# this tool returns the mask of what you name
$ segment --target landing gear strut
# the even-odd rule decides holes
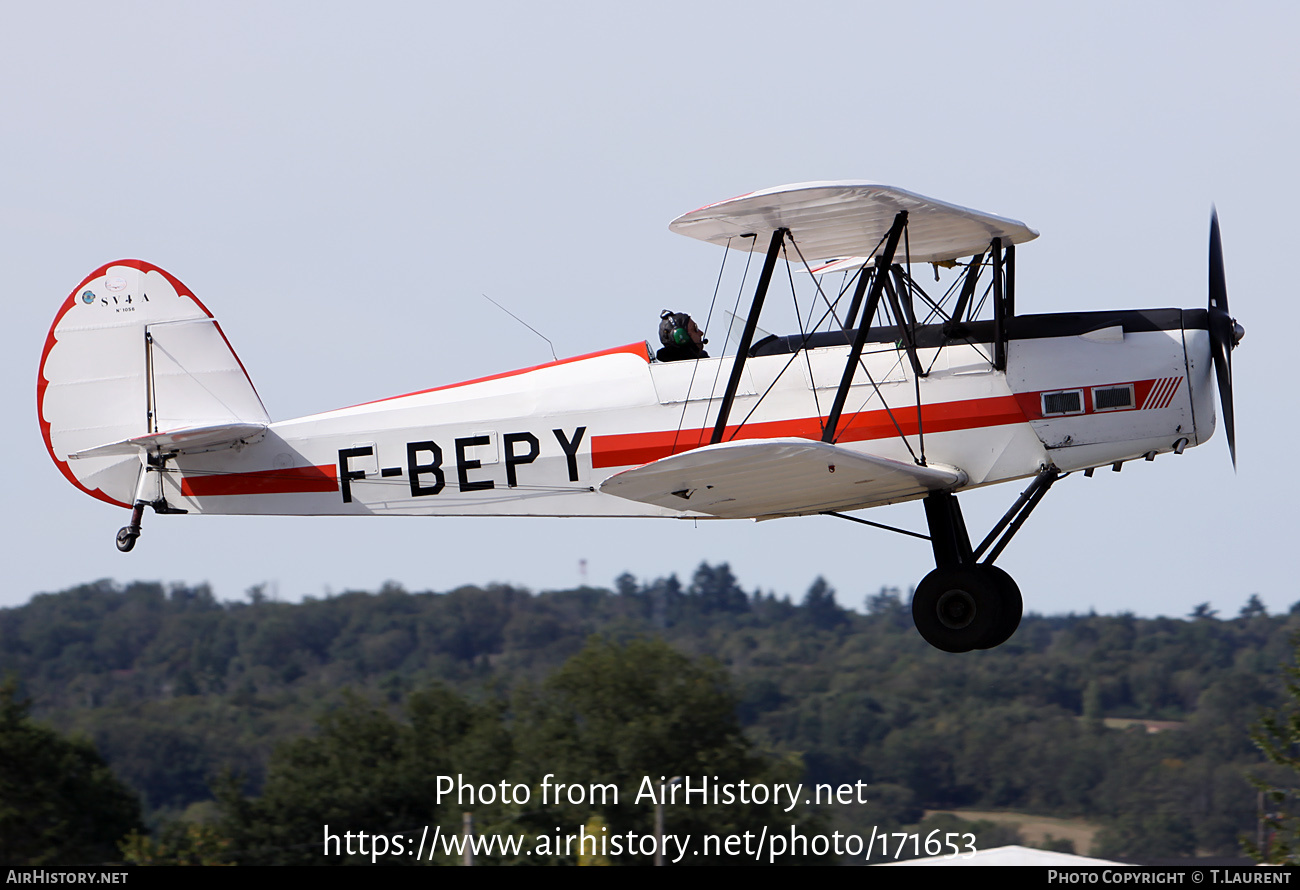
[[[923,499],[937,567],[919,583],[912,601],[913,620],[919,633],[929,644],[944,651],[955,652],[994,648],[1012,637],[1020,622],[1024,606],[1021,593],[1011,576],[992,564],[1060,474],[1053,466],[1043,469],[977,549],[972,548],[956,496],[946,492],[935,492]],[[978,560],[991,547],[991,551],[984,563]]]
[[[116,545],[120,552],[130,552],[134,547],[141,533],[142,519],[145,506],[150,506],[157,514],[186,514],[187,510],[169,505],[163,494],[161,481],[166,462],[173,454],[148,454],[142,456],[142,465],[137,484],[136,494],[129,524],[119,529],[116,535]]]

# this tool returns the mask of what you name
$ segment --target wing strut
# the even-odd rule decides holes
[[[974,256],[962,278],[962,285],[960,293],[950,319],[944,325],[944,333],[946,337],[957,338],[966,335],[967,331],[964,321],[973,319],[964,319],[971,304],[978,280],[984,256],[982,252]]]
[[[984,540],[973,552],[973,559],[978,560],[991,545],[995,545],[984,562],[988,564],[992,564],[1055,482],[1064,476],[1053,466],[1043,468],[1013,505],[988,534]],[[998,538],[1010,525],[1005,535]]]
[[[1015,315],[1015,244],[1007,244],[1005,251],[1005,270],[1006,274],[1004,299],[1005,305],[1005,316],[1009,318]]]
[[[1043,467],[1013,505],[992,529],[978,547],[972,548],[956,495],[947,491],[937,490],[924,497],[924,504],[936,565],[939,569],[955,569],[977,565],[985,552],[989,551],[982,564],[991,566],[1055,482],[1064,476],[1054,465]]]
[[[1004,258],[1001,238],[994,238],[991,243],[994,276],[993,281],[994,311],[994,369],[1002,371],[1006,370],[1006,330],[1007,304],[1005,297]]]
[[[896,320],[900,339],[903,343],[916,378],[927,376],[928,373],[919,359],[915,334],[916,321],[908,282],[900,266],[893,266],[890,271],[894,279],[894,285],[886,280],[885,289]]]
[[[842,329],[846,336],[854,327],[858,312],[861,307],[862,300],[872,276],[865,263],[859,268],[856,285]],[[874,307],[870,310],[874,313]]]
[[[908,211],[899,211],[889,231],[884,249],[876,261],[876,274],[871,276],[871,289],[861,322],[856,332],[852,346],[823,434],[822,442],[833,443],[838,425],[859,360],[867,338],[888,272],[908,217]],[[863,269],[853,300],[857,302],[868,277]]]
[[[731,407],[738,389],[745,362],[748,356],[762,306],[788,229],[779,227],[772,234],[764,264],[734,362],[726,390],[719,411],[710,444],[721,444]]]

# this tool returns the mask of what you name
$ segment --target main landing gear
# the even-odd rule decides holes
[[[1023,609],[1022,593],[1010,575],[992,564],[1054,482],[1062,475],[1053,467],[1044,468],[979,546],[972,549],[956,496],[947,492],[934,492],[923,499],[937,567],[919,583],[912,601],[913,621],[919,633],[929,644],[944,651],[955,652],[994,648],[1012,637],[1020,622]],[[978,560],[987,550],[990,554],[982,563]]]
[[[1022,616],[1022,598],[1018,587],[1008,574],[996,566],[975,564],[956,568],[938,568],[926,575],[915,591],[912,606],[914,623],[922,637],[934,647],[951,652],[994,648],[1009,639],[1018,627]]]

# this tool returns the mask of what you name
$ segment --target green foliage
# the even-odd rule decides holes
[[[814,626],[821,629],[832,629],[848,621],[847,613],[836,602],[834,589],[819,575],[808,589],[802,604],[807,620]]]
[[[1261,715],[1250,731],[1251,739],[1274,768],[1264,775],[1256,774],[1250,777],[1251,782],[1269,804],[1268,810],[1263,819],[1267,840],[1261,847],[1243,835],[1242,846],[1255,861],[1261,863],[1295,865],[1300,863],[1300,814],[1295,807],[1300,781],[1300,634],[1292,640],[1295,646],[1294,661],[1285,668],[1285,687],[1288,700],[1285,705]]]
[[[11,678],[0,683],[0,863],[37,866],[90,864],[117,861],[117,842],[130,832],[142,829],[138,799],[116,779],[92,745],[84,739],[68,739],[28,718],[28,703],[18,698],[16,681]]]
[[[132,831],[120,845],[124,861],[129,865],[188,866],[222,866],[234,864],[229,857],[230,839],[214,826],[198,822],[177,821],[169,823],[160,830],[158,838],[154,838]]]
[[[797,760],[762,757],[743,733],[736,715],[736,701],[726,674],[717,664],[689,659],[660,640],[638,638],[622,644],[596,639],[537,688],[523,687],[515,698],[515,733],[519,774],[590,788],[611,785],[618,790],[594,808],[614,833],[645,832],[654,821],[653,802],[661,783],[687,776],[698,789],[705,778],[718,783],[800,782],[802,769]],[[800,819],[777,806],[741,802],[701,805],[697,796],[694,805],[668,803],[664,815],[672,833],[699,835],[782,830]],[[592,802],[572,803],[566,792],[544,804],[535,821],[538,826],[582,824]],[[692,864],[707,864],[712,858],[692,857]],[[640,861],[625,854],[614,861]]]
[[[421,720],[453,720],[455,706],[417,708],[417,692],[440,686],[459,702],[496,702],[497,714],[464,739],[466,749],[498,750],[489,728],[518,746],[537,727],[542,706],[579,708],[580,696],[546,683],[595,634],[613,643],[654,636],[696,665],[711,657],[751,750],[799,753],[805,782],[871,782],[873,800],[859,811],[833,807],[830,816],[847,831],[882,820],[898,826],[915,824],[921,808],[994,807],[1113,821],[1135,813],[1184,818],[1197,852],[1231,853],[1238,833],[1253,832],[1256,800],[1239,773],[1263,759],[1241,728],[1282,699],[1270,677],[1290,649],[1289,636],[1300,628],[1300,610],[1271,616],[1248,604],[1241,617],[1219,621],[1206,603],[1195,620],[1117,616],[1026,616],[1016,636],[997,650],[954,656],[929,649],[912,629],[906,598],[877,584],[839,593],[839,601],[867,602],[868,615],[843,610],[823,579],[796,603],[768,592],[745,595],[730,567],[702,565],[685,586],[673,576],[641,581],[624,574],[613,593],[589,588],[538,594],[507,586],[465,587],[442,594],[406,592],[395,585],[290,604],[259,596],[253,602],[217,603],[206,588],[101,582],[35,598],[23,608],[0,610],[0,669],[17,672],[43,721],[90,737],[121,778],[140,790],[155,827],[208,795],[213,777],[230,768],[244,776],[240,794],[264,795],[275,745],[312,734],[315,714],[352,709],[337,691],[346,687],[399,737]],[[1108,728],[1116,717],[1174,722],[1162,732]],[[509,766],[523,782],[540,780],[513,752]],[[1140,829],[1185,846],[1177,829]],[[522,816],[503,810],[491,817],[509,826]],[[624,718],[655,723],[643,713],[620,712]]]
[[[1258,594],[1251,594],[1248,600],[1239,613],[1239,617],[1245,619],[1249,619],[1267,615],[1267,610]]]
[[[911,628],[912,620],[909,606],[905,604],[899,589],[882,587],[876,594],[871,594],[866,597],[864,604],[867,613],[874,620],[901,631]]]
[[[923,840],[932,836],[946,840],[949,834],[956,835],[954,841],[962,854],[968,853],[971,843],[977,851],[1012,845],[1023,845],[1023,840],[1018,829],[1012,825],[984,819],[968,820],[949,813],[935,813],[922,820],[915,829]],[[916,858],[913,856],[905,856],[901,858]],[[951,852],[950,848],[944,852]]]
[[[713,612],[746,612],[749,608],[749,599],[739,587],[727,563],[714,568],[703,562],[694,574],[688,595],[695,598],[700,611],[706,614]]]
[[[1050,833],[1046,833],[1042,841],[1036,845],[1039,849],[1072,855],[1077,855],[1078,851],[1073,840],[1068,838],[1056,838]]]
[[[624,645],[595,640],[537,688],[523,687],[516,695],[513,721],[498,700],[476,705],[440,686],[409,695],[403,720],[353,694],[320,719],[317,734],[282,744],[273,755],[260,796],[249,797],[229,778],[217,789],[222,816],[215,828],[224,845],[203,847],[190,858],[208,853],[241,864],[308,864],[322,862],[322,840],[332,861],[410,863],[409,851],[376,858],[357,844],[352,852],[328,838],[363,831],[370,835],[414,837],[426,826],[437,826],[444,835],[459,832],[461,811],[472,811],[476,833],[546,836],[557,826],[647,834],[654,822],[654,804],[643,796],[645,778],[678,775],[728,782],[799,782],[801,767],[796,761],[759,756],[740,729],[727,677],[717,666],[690,660],[660,641],[637,639]],[[665,806],[670,833],[773,831],[797,820],[777,807],[746,804],[703,806]],[[183,860],[191,838],[173,831],[156,846],[137,839],[129,851],[138,862]],[[528,805],[493,792],[490,802],[459,789],[502,785],[530,787]],[[577,863],[581,851],[564,849],[549,858],[554,862]],[[637,857],[610,853],[614,861],[637,861]]]
[[[1120,817],[1100,832],[1094,840],[1091,855],[1099,858],[1143,860],[1153,857],[1178,858],[1195,856],[1197,847],[1195,831],[1190,819],[1184,815],[1168,812],[1126,814]]]
[[[579,854],[578,861],[578,866],[607,866],[611,864],[607,856],[588,849]],[[602,837],[609,827],[598,813],[589,819],[584,827],[588,835],[594,837]]]
[[[445,689],[435,687],[411,695],[404,721],[354,695],[346,696],[343,705],[320,718],[317,735],[296,739],[279,746],[272,758],[260,797],[245,798],[237,782],[228,778],[216,789],[222,814],[217,828],[230,843],[228,856],[239,865],[320,864],[324,835],[356,831],[394,836],[439,823],[455,831],[456,813],[438,801],[438,776],[463,774],[473,784],[498,782],[510,760],[510,746],[496,706],[473,706]],[[338,863],[409,862],[406,857],[363,855],[360,843],[349,856],[344,846],[331,860]]]

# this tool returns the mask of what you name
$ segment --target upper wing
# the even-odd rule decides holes
[[[612,475],[601,484],[600,491],[627,499],[683,511],[692,511],[724,518],[754,518],[809,514],[873,506],[922,496],[931,491],[952,489],[966,483],[966,474],[956,467],[915,465],[860,453],[841,447],[807,439],[788,438],[734,441],[695,449]]]
[[[673,220],[669,230],[738,250],[763,249],[776,228],[786,228],[807,261],[849,257],[870,258],[880,249],[896,215],[901,209],[909,212],[907,245],[899,245],[896,261],[935,262],[970,256],[987,249],[993,238],[1002,238],[1003,245],[1024,243],[1037,237],[1038,232],[1019,221],[925,197],[896,187],[857,181],[799,183],[763,190],[702,207]]]

